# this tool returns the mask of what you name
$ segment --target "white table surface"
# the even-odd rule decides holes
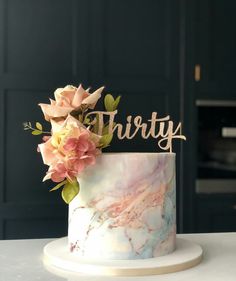
[[[178,235],[178,237],[184,238],[196,242],[202,246],[204,253],[202,262],[196,267],[180,272],[162,275],[137,277],[114,277],[77,275],[65,272],[64,271],[55,273],[49,272],[43,263],[43,246],[54,239],[11,240],[0,241],[0,281],[31,281],[38,280],[51,281],[68,280],[72,281],[76,280],[80,281],[84,280],[89,281],[97,280],[102,281],[122,281],[126,280],[131,281],[165,280],[182,281],[210,281],[236,281],[236,233],[215,233],[213,234],[190,234]]]

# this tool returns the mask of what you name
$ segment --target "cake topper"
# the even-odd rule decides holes
[[[117,135],[118,139],[132,139],[140,132],[142,138],[147,139],[151,137],[159,140],[157,143],[160,149],[167,151],[172,152],[172,140],[176,138],[186,140],[185,136],[181,134],[181,122],[174,129],[174,124],[169,115],[162,118],[158,118],[157,112],[152,112],[151,118],[144,122],[142,116],[136,116],[134,117],[130,115],[126,118],[127,122],[125,126],[119,123],[114,123],[115,117],[118,112],[117,110],[110,112],[98,111],[94,111],[87,114],[86,118],[96,115],[93,122],[91,124],[97,123],[98,129],[97,131],[98,135],[102,135],[105,125],[104,120],[104,116],[109,116],[108,125],[108,133]]]
[[[143,139],[153,138],[157,140],[157,146],[161,149],[172,153],[172,147],[173,139],[179,139],[186,140],[185,136],[181,134],[181,123],[175,126],[169,115],[160,118],[156,112],[152,112],[149,120],[143,120],[142,116],[127,116],[125,125],[116,122],[117,108],[120,102],[121,96],[114,98],[111,94],[107,94],[104,98],[105,111],[99,111],[95,110],[96,103],[101,97],[104,87],[99,88],[95,92],[91,93],[80,85],[78,88],[70,85],[63,88],[59,88],[54,92],[55,100],[50,99],[50,104],[39,104],[43,112],[45,120],[51,123],[51,132],[44,131],[41,123],[36,122],[34,128],[30,122],[24,123],[24,130],[31,130],[33,135],[37,135],[46,134],[43,138],[43,143],[38,145],[38,151],[41,153],[44,164],[50,166],[43,181],[50,179],[58,184],[49,191],[54,191],[62,187],[62,198],[66,203],[70,203],[79,191],[79,185],[77,177],[87,166],[95,164],[97,156],[101,154],[102,150],[110,144],[115,134],[119,140],[128,139],[133,139],[139,133]]]

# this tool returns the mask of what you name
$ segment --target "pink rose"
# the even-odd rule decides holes
[[[50,99],[50,104],[46,104],[40,103],[39,105],[43,112],[45,118],[48,122],[53,118],[58,118],[60,117],[65,118],[68,114],[74,110],[78,110],[82,105],[86,106],[91,109],[94,108],[98,100],[101,96],[102,90],[103,92],[104,87],[101,87],[91,94],[90,94],[88,90],[84,90],[81,84],[78,88],[69,85],[63,88],[59,88],[54,92],[55,100]]]

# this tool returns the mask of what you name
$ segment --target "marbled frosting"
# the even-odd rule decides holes
[[[168,153],[105,153],[97,158],[96,164],[85,169],[83,173],[78,179],[80,186],[80,192],[69,205],[69,227],[68,236],[70,251],[82,257],[96,259],[142,259],[160,256],[170,253],[175,249],[176,227],[175,184],[175,154]]]

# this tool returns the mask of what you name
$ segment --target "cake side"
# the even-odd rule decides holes
[[[79,176],[78,180],[80,184],[80,192],[69,205],[69,219],[68,238],[70,251],[77,255],[87,258],[100,259],[142,259],[155,257],[165,255],[175,250],[176,228],[175,181],[175,154],[171,153],[105,153],[98,157],[95,165],[89,167]]]

